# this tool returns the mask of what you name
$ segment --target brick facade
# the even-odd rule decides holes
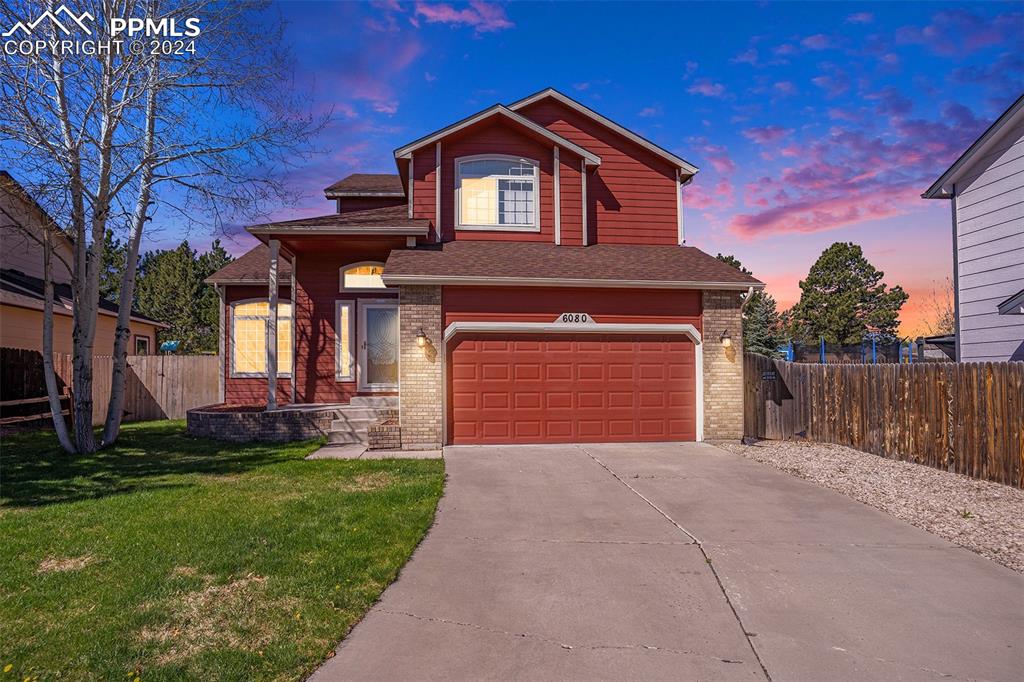
[[[739,291],[704,291],[702,296],[703,314],[704,440],[740,440],[743,435],[743,352],[741,307],[742,299]],[[722,333],[727,331],[732,341],[732,346],[726,349],[721,342]]]
[[[400,419],[402,448],[407,449],[438,449],[442,446],[443,394],[443,358],[440,353],[443,332],[442,325],[441,288],[436,286],[401,286],[400,291]],[[421,349],[417,344],[416,338],[421,329],[428,339],[427,346]]]

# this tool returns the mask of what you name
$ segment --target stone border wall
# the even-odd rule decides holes
[[[197,408],[187,412],[187,430],[190,435],[234,442],[286,442],[311,439],[325,436],[330,431],[332,421],[341,417],[339,411],[333,407],[319,410],[293,410],[234,412],[222,409],[212,410]]]

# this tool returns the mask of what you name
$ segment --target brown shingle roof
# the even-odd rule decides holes
[[[426,232],[430,222],[425,219],[413,219],[408,217],[408,206],[403,205],[391,206],[312,217],[250,226],[248,230],[252,232],[271,232],[279,230],[292,231],[307,231],[311,233],[350,229],[357,231],[361,228],[416,228],[415,232]]]
[[[251,283],[256,284],[268,282],[269,259],[269,247],[264,244],[260,244],[222,268],[209,277],[205,281],[210,284],[226,283],[243,284]],[[278,283],[289,281],[291,276],[291,263],[282,257],[278,259]]]
[[[398,174],[370,174],[356,173],[346,177],[325,188],[324,192],[330,198],[341,196],[378,196],[382,195],[397,196],[405,196],[405,191],[400,178]]]
[[[609,286],[691,286],[695,288],[741,288],[764,286],[760,281],[693,247],[600,244],[587,247],[570,247],[541,243],[485,241],[452,241],[439,246],[392,251],[385,265],[384,280],[390,284],[408,283],[412,280],[439,280],[452,283],[503,284],[502,280],[536,280],[535,284],[575,283],[579,285]]]

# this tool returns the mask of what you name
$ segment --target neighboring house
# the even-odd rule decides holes
[[[355,395],[391,396],[398,405],[403,448],[435,448],[443,444],[693,440],[742,437],[743,413],[741,310],[743,296],[764,284],[683,242],[682,190],[698,168],[550,88],[508,106],[496,105],[395,150],[397,175],[351,175],[324,190],[337,212],[327,215],[248,227],[264,243],[208,278],[222,295],[224,401],[231,404],[348,403]],[[276,326],[270,314],[274,294],[278,297]]]
[[[928,199],[951,199],[954,252],[954,282],[957,337],[956,357],[960,361],[993,361],[1024,360],[1024,98],[1023,94],[1007,111],[998,118],[922,196]]]
[[[54,256],[51,261],[54,285],[54,313],[53,344],[54,352],[72,354],[73,307],[71,267],[73,262],[73,246],[66,236],[46,213],[6,171],[0,171],[0,347],[42,351],[44,282],[42,237],[45,229],[50,229],[54,240]],[[118,306],[110,301],[100,300],[94,347],[95,355],[109,355],[113,352]],[[156,330],[166,326],[157,321],[134,312],[130,322],[132,337],[129,354],[147,354],[155,352]]]

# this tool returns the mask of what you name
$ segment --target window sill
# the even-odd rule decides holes
[[[538,233],[541,231],[539,225],[521,226],[504,226],[482,225],[456,225],[455,229],[458,231],[481,231],[504,232],[523,232]]]

